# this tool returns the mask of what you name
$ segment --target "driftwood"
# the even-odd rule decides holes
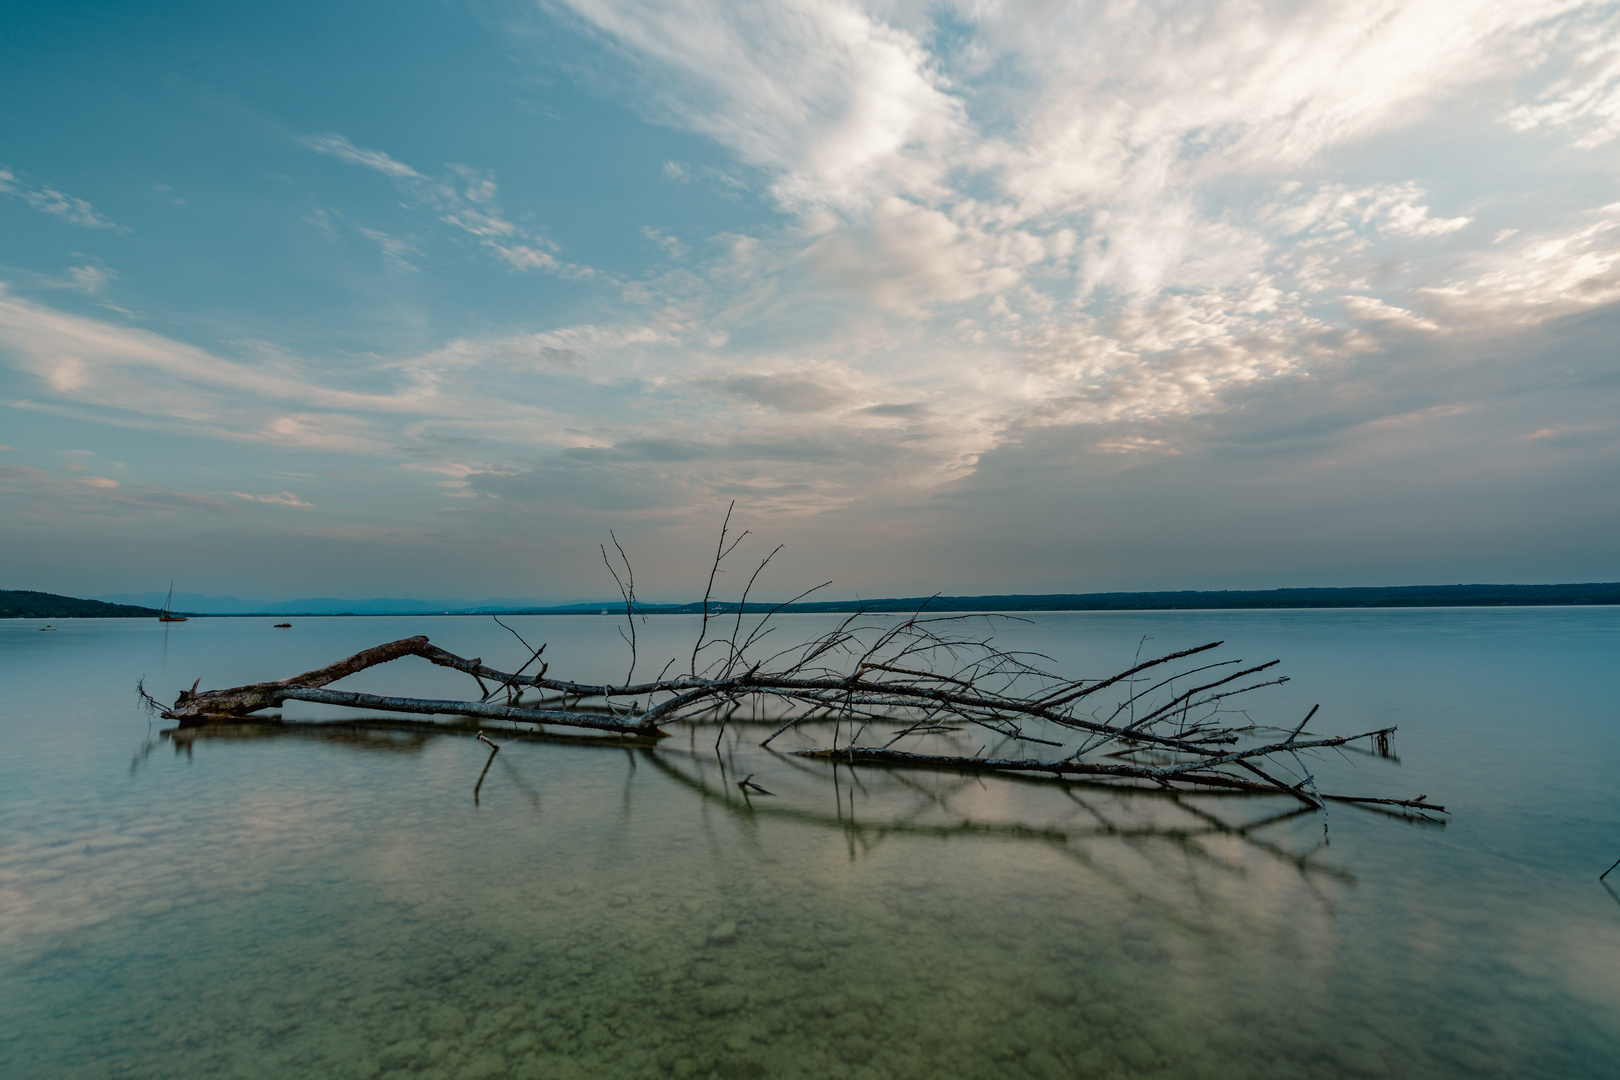
[[[1317,709],[1292,728],[1262,728],[1231,708],[1231,698],[1288,681],[1271,673],[1277,663],[1209,659],[1219,640],[1149,659],[1104,679],[1072,679],[1044,670],[1045,657],[1002,651],[986,636],[965,634],[992,617],[915,614],[905,619],[852,615],[828,632],[786,648],[766,649],[774,608],[748,616],[747,599],[758,569],[738,602],[721,607],[712,597],[715,573],[743,536],[728,541],[729,518],[721,533],[699,629],[685,673],[670,675],[673,658],[658,678],[635,682],[637,608],[628,560],[614,539],[623,573],[609,561],[624,598],[632,663],[624,682],[612,686],[552,678],[541,654],[514,632],[530,657],[510,673],[448,652],[420,636],[386,643],[319,669],[277,681],[212,691],[186,690],[161,714],[183,728],[253,721],[252,713],[296,701],[501,722],[510,732],[572,727],[643,740],[661,739],[674,725],[715,724],[721,731],[745,714],[752,725],[771,719],[764,746],[796,727],[804,735],[830,735],[824,745],[792,751],[799,756],[878,766],[1043,774],[1164,789],[1282,795],[1317,810],[1331,800],[1397,809],[1420,816],[1446,812],[1423,797],[1399,799],[1320,792],[1301,754],[1351,747],[1388,758],[1393,726],[1346,736],[1311,736],[1304,731]],[[328,689],[329,684],[363,670],[410,656],[462,672],[478,682],[477,700],[420,699]]]

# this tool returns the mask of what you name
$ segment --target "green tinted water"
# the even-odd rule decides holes
[[[1125,666],[1144,633],[1165,650],[1224,636],[1247,658],[1282,657],[1295,680],[1257,708],[1257,719],[1295,715],[1322,700],[1327,732],[1399,723],[1400,765],[1364,758],[1320,762],[1321,783],[1371,794],[1428,794],[1457,814],[1442,830],[1344,808],[1323,820],[1275,800],[1135,795],[1048,781],[836,768],[757,750],[757,729],[676,737],[654,751],[534,742],[507,745],[473,801],[486,750],[468,738],[297,733],[174,744],[150,738],[132,691],[142,673],[164,698],[199,675],[211,687],[291,674],[371,644],[419,632],[458,652],[504,663],[516,652],[488,621],[449,618],[296,620],[291,632],[261,620],[196,620],[173,629],[120,621],[0,625],[0,661],[6,673],[0,798],[0,1073],[8,1077],[1004,1077],[1595,1076],[1620,1074],[1620,903],[1594,879],[1620,852],[1614,681],[1620,610],[1044,614],[998,639],[1053,654],[1067,670],[1097,674]],[[598,678],[624,674],[612,619],[522,619],[519,629],[552,642],[553,671]],[[438,696],[466,692],[449,673],[410,661],[343,684]],[[650,620],[643,655],[673,653],[693,628],[686,620]],[[745,795],[734,782],[748,774],[775,795]],[[289,703],[289,718],[337,712]]]

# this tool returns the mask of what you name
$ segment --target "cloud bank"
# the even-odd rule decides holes
[[[593,288],[590,317],[541,326],[501,325],[402,355],[303,355],[194,343],[0,292],[0,349],[38,390],[20,405],[135,428],[185,428],[220,440],[385,462],[428,483],[451,512],[502,500],[645,510],[740,498],[756,509],[811,516],[948,499],[983,482],[986,462],[1036,450],[1085,472],[1215,453],[1210,432],[1285,408],[1397,430],[1470,409],[1548,359],[1533,335],[1620,302],[1620,197],[1612,181],[1620,102],[1620,19],[1612,5],[1563,0],[1089,3],[792,0],[755,7],[697,0],[556,0],[542,10],[595,42],[598,80],[653,122],[709,141],[729,164],[730,182],[769,210],[768,225],[697,235],[636,223],[662,260],[642,274],[601,272],[504,209],[493,171],[457,164],[434,174],[337,132],[304,137],[305,150],[375,173],[399,198],[516,273],[538,270]],[[0,190],[78,224],[107,225],[88,205],[0,172]],[[289,492],[256,495],[243,479],[225,497],[298,509],[312,505]],[[411,246],[377,233],[385,255],[425,266]],[[673,160],[659,183],[682,184],[698,174]],[[1609,180],[1564,183],[1578,171]]]

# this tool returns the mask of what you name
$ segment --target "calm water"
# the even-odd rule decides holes
[[[512,743],[497,757],[475,805],[472,789],[487,752],[466,737],[309,734],[162,742],[134,700],[139,676],[165,701],[200,675],[204,688],[281,677],[410,633],[500,665],[519,653],[489,620],[466,618],[297,619],[289,632],[264,619],[196,619],[168,630],[144,621],[0,622],[0,1076],[31,1077],[930,1077],[1563,1077],[1620,1075],[1620,902],[1596,878],[1620,853],[1620,609],[1045,614],[1001,629],[998,642],[1050,653],[1064,671],[1099,676],[1127,666],[1144,634],[1159,652],[1224,637],[1245,659],[1281,658],[1294,681],[1250,703],[1256,720],[1285,722],[1321,701],[1319,731],[1346,733],[1394,722],[1399,763],[1358,756],[1318,763],[1324,789],[1432,798],[1455,812],[1443,829],[1336,806],[1324,820],[1276,799],[1139,796],[1056,782],[834,768],[757,750],[758,731],[682,734],[650,752],[572,743]],[[611,618],[516,619],[564,677],[622,677],[624,653]],[[357,689],[464,697],[471,681],[411,659],[345,682]],[[648,622],[642,655],[673,655],[694,624],[672,617]],[[748,774],[776,796],[744,798],[733,781]],[[289,719],[336,714],[288,702]],[[824,618],[793,617],[792,633],[823,627]]]

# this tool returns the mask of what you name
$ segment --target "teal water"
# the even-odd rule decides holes
[[[165,742],[134,700],[139,676],[164,700],[199,676],[211,688],[287,675],[410,633],[500,665],[520,653],[489,620],[456,617],[295,619],[290,632],[265,619],[199,619],[171,628],[126,621],[0,622],[0,1077],[52,1077],[1588,1077],[1620,1075],[1620,901],[1596,879],[1620,854],[1619,609],[1046,613],[998,628],[998,643],[1049,653],[1062,671],[1099,676],[1127,666],[1143,636],[1157,652],[1223,638],[1245,659],[1281,658],[1293,681],[1249,703],[1256,720],[1283,722],[1322,702],[1316,730],[1345,732],[1396,723],[1398,760],[1326,757],[1315,766],[1324,789],[1429,797],[1454,811],[1443,829],[1342,807],[1323,819],[1272,799],[1155,796],[1039,780],[837,768],[758,750],[756,729],[683,733],[651,751],[569,742],[513,742],[498,755],[474,803],[486,750],[466,737],[312,732]],[[622,677],[624,651],[611,618],[515,619],[565,677]],[[412,659],[344,682],[344,687],[438,696],[464,695],[472,683]],[[643,630],[643,657],[676,654],[693,621],[653,618]],[[786,619],[784,633],[815,632],[826,618]],[[774,796],[744,796],[734,781],[749,774]],[[339,714],[289,702],[288,719]]]

